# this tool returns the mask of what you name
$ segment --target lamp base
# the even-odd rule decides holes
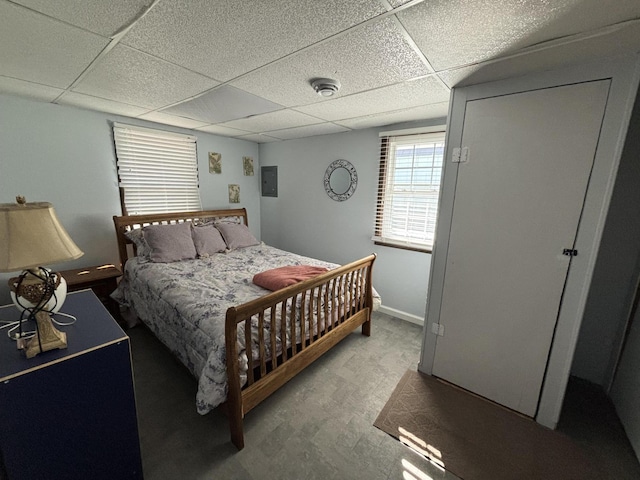
[[[66,333],[60,331],[55,328],[48,313],[42,311],[35,314],[37,326],[37,331],[34,337],[30,339],[25,348],[26,358],[32,358],[42,352],[57,349],[63,349],[67,347]]]

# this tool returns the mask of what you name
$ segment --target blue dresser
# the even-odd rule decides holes
[[[0,330],[0,479],[16,480],[57,479],[143,479],[129,339],[91,289],[69,294],[62,308],[63,312],[73,315],[77,318],[75,324],[57,328],[67,333],[67,349],[48,351],[28,359],[6,335],[6,330]],[[19,319],[19,312],[12,306],[0,307],[0,320]],[[60,321],[68,321],[63,317],[59,317]]]

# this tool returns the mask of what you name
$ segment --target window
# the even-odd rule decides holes
[[[199,192],[196,146],[196,137],[187,135],[114,123],[114,133],[119,183],[124,214],[134,215],[139,214],[189,211],[202,210]]]
[[[374,241],[380,244],[431,252],[434,242],[439,193],[443,162],[445,135],[444,130],[431,133],[409,134],[404,135],[399,132],[381,133],[380,172],[376,213]]]

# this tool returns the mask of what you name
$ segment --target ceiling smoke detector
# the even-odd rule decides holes
[[[331,79],[323,78],[312,80],[311,85],[318,94],[324,97],[329,97],[335,95],[339,90],[341,85],[338,81]]]

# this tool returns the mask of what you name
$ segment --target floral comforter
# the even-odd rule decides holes
[[[122,304],[130,307],[138,316],[198,379],[198,390],[196,398],[197,411],[201,414],[206,414],[226,399],[227,389],[225,346],[225,313],[229,307],[247,302],[271,292],[252,283],[253,276],[263,271],[289,265],[310,265],[334,268],[338,265],[294,254],[262,244],[198,259],[171,263],[139,263],[134,259],[126,262],[124,278],[111,297]],[[374,303],[379,303],[379,296],[374,292]]]

